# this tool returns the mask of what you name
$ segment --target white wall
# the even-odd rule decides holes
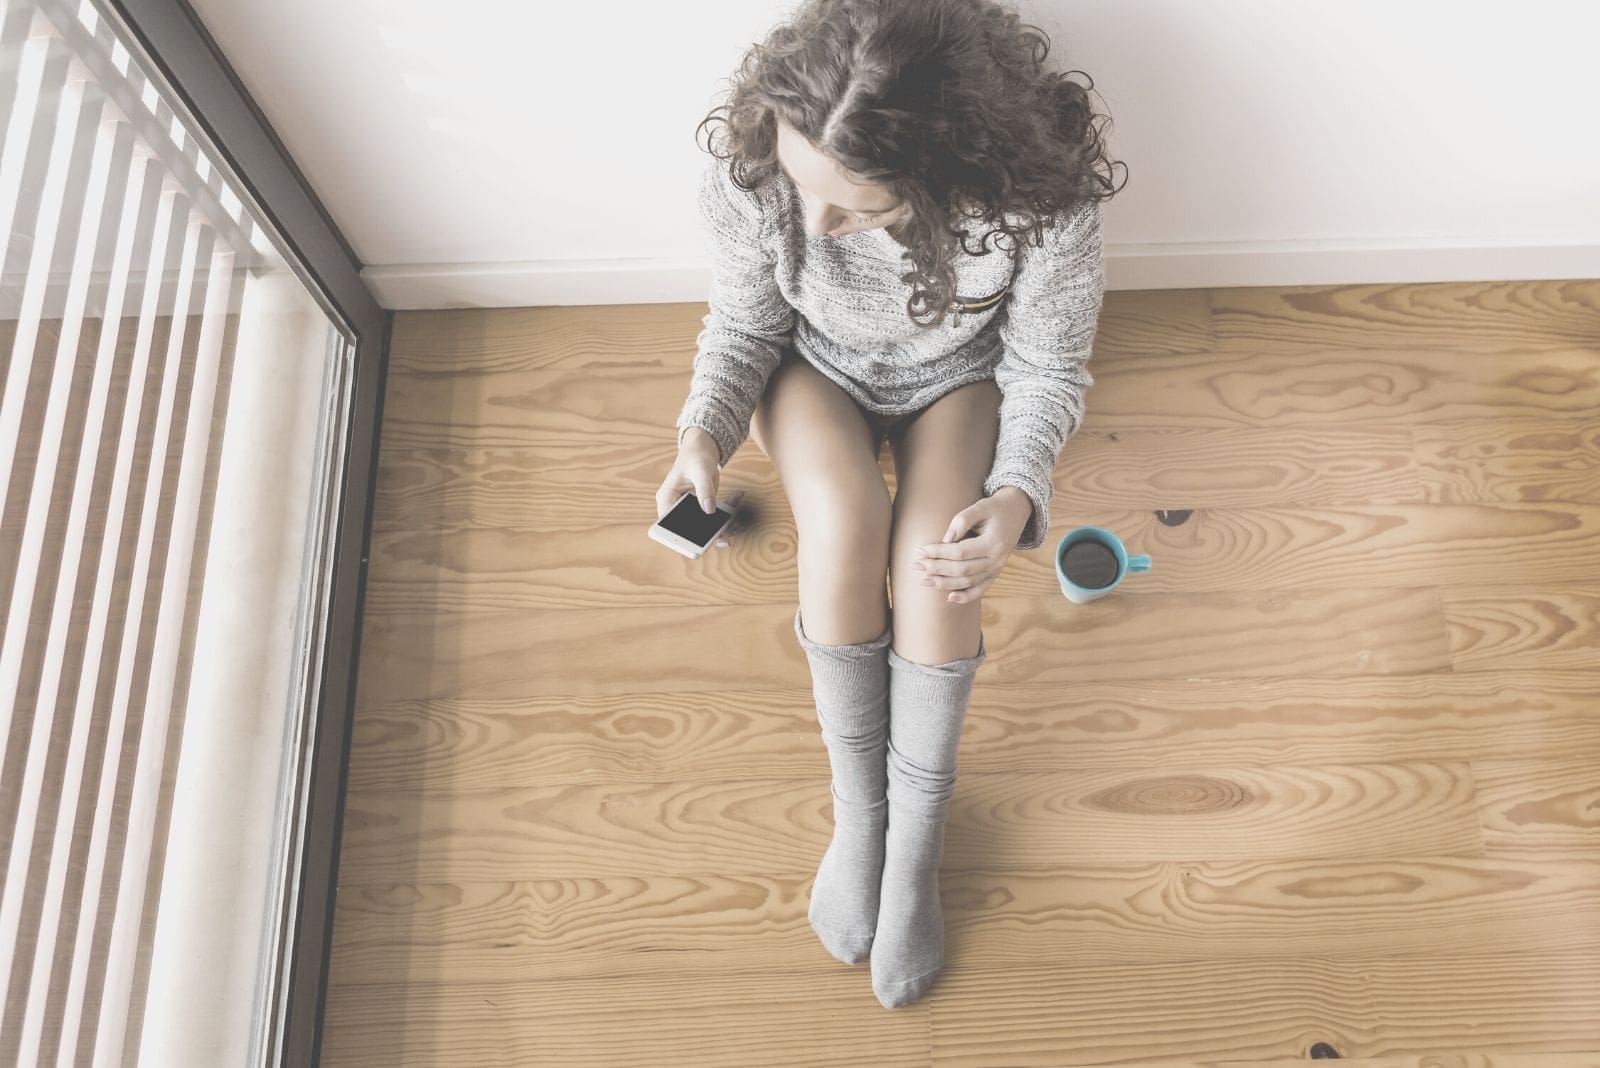
[[[1112,116],[1112,154],[1130,165],[1129,185],[1107,208],[1108,285],[1123,288],[1600,276],[1600,150],[1592,75],[1600,6],[1577,0],[1414,2],[1375,0],[1289,4],[1277,0],[1023,0],[1023,14],[1052,35],[1052,60],[1090,72]],[[693,132],[745,48],[791,8],[788,3],[721,0],[579,4],[501,0],[194,0],[195,5],[356,249],[381,300],[396,308],[704,300],[708,277],[692,205],[702,156]]]

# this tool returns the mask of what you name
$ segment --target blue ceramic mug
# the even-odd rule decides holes
[[[1113,590],[1129,572],[1148,572],[1153,564],[1149,555],[1129,555],[1120,539],[1109,530],[1096,526],[1080,526],[1069,531],[1059,540],[1055,553],[1055,570],[1063,593],[1071,602],[1081,604],[1090,602]],[[1105,586],[1093,589],[1080,586],[1067,577],[1064,566],[1064,557],[1069,547],[1081,541],[1095,541],[1107,547],[1117,558],[1117,571],[1112,580]]]

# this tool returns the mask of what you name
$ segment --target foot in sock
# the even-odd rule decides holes
[[[893,627],[886,627],[881,636],[862,643],[830,645],[814,642],[805,634],[799,608],[793,626],[810,663],[816,709],[831,768],[834,830],[812,887],[807,919],[823,945],[833,957],[852,965],[866,959],[872,944],[878,912],[888,807],[886,796],[886,750],[888,730],[888,680],[887,653]]]
[[[871,952],[872,987],[880,1003],[889,1009],[921,999],[943,966],[945,932],[938,881],[949,800],[954,790],[959,744],[975,672],[987,657],[981,633],[976,655],[933,666],[908,661],[889,649],[890,693],[890,733],[886,763],[889,816],[876,936]]]
[[[807,919],[829,954],[846,963],[855,964],[867,959],[874,938],[884,851],[887,801],[853,810],[834,793],[834,833],[814,879]]]

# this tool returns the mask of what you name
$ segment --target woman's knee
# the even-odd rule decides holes
[[[886,584],[890,513],[886,490],[880,485],[884,498],[880,503],[870,490],[850,494],[833,487],[791,498],[797,526],[797,571],[807,630],[815,640],[831,643],[863,641],[882,633],[887,620],[888,604]]]
[[[795,520],[799,554],[806,558],[832,561],[842,570],[872,569],[882,576],[887,566],[893,516],[887,486],[879,479],[820,475],[786,489]]]
[[[905,659],[924,664],[940,664],[976,654],[979,642],[981,619],[981,595],[970,595],[970,601],[950,602],[951,588],[922,584],[929,572],[916,568],[918,547],[942,542],[952,517],[971,501],[947,508],[920,508],[896,514],[890,548],[889,579],[894,611],[894,649]]]

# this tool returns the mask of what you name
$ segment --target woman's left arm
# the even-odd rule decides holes
[[[1085,392],[1095,381],[1087,367],[1102,305],[1104,289],[1101,200],[1088,200],[1058,226],[1044,231],[1042,247],[1026,246],[997,328],[1004,349],[994,375],[1002,394],[995,459],[982,488],[986,496],[1007,485],[1021,489],[1034,506],[1014,548],[1027,550],[1042,545],[1048,536],[1054,469],[1064,443],[1075,433],[1083,417]]]
[[[1091,200],[1081,203],[1062,224],[1044,230],[1042,246],[1025,245],[1006,303],[999,313],[998,332],[1003,348],[994,376],[1002,394],[995,457],[983,486],[984,497],[954,516],[942,542],[922,547],[918,567],[930,573],[927,583],[952,590],[948,599],[957,603],[973,600],[997,577],[1012,550],[1038,548],[1048,536],[1054,469],[1062,447],[1082,422],[1085,393],[1094,381],[1087,367],[1104,294],[1101,201]]]

